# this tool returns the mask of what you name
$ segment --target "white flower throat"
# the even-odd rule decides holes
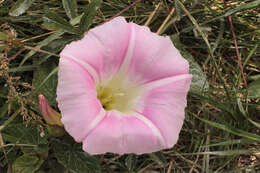
[[[119,75],[115,75],[112,79],[104,83],[101,83],[97,85],[96,84],[97,96],[102,105],[104,109],[108,111],[112,110],[116,110],[125,113],[131,113],[134,107],[137,103],[141,93],[141,88],[136,85],[132,82],[126,79],[126,76]]]

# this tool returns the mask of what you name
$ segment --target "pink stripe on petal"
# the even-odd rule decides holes
[[[180,81],[184,79],[191,79],[192,77],[192,75],[190,74],[182,74],[184,75],[180,75],[168,77],[152,81],[144,84],[140,86],[144,91],[148,91],[158,87],[166,85],[171,83]]]
[[[109,78],[118,71],[121,64],[125,56],[127,50],[130,37],[130,29],[129,25],[123,17],[118,17],[113,20],[102,25],[96,27],[92,29],[86,34],[82,40],[75,41],[66,46],[61,53],[60,52],[61,57],[66,56],[74,57],[76,59],[81,62],[84,62],[94,68],[95,70],[101,78],[101,79],[105,79]]]
[[[131,61],[133,57],[133,52],[135,44],[135,31],[133,26],[131,22],[129,25],[128,23],[130,30],[130,37],[127,50],[125,56],[121,65],[118,73],[125,75],[126,71],[127,72],[130,67]]]
[[[98,82],[100,82],[100,78],[96,71],[92,66],[85,62],[81,60],[70,55],[64,55],[63,53],[62,58],[66,58],[71,60],[77,63],[83,67],[93,78],[95,83]]]
[[[134,112],[136,113],[132,113],[131,116],[133,116],[140,120],[146,125],[148,126],[156,138],[158,138],[159,141],[162,146],[166,145],[165,144],[164,138],[163,137],[160,131],[153,123],[154,122],[152,122],[143,115],[138,112]]]
[[[133,52],[133,56],[128,74],[127,75],[134,81],[138,83],[144,83],[159,79],[182,74],[188,74],[189,70],[189,66],[187,61],[183,58],[179,52],[174,46],[169,37],[163,37],[151,32],[149,28],[145,26],[140,26],[136,24],[132,23],[135,32],[135,46]]]
[[[186,100],[186,96],[189,89],[189,86],[191,81],[191,77],[187,77],[180,80],[169,83],[165,85],[154,88],[148,92],[146,94],[140,101],[139,106],[135,110],[139,112],[152,122],[159,129],[165,140],[167,147],[171,147],[177,142],[179,133],[181,129],[183,123],[185,111],[184,110],[187,104]]]
[[[96,88],[95,87],[94,82],[89,73],[76,63],[68,59],[61,58],[59,65],[60,69],[58,74],[59,78],[57,90],[57,96],[58,106],[61,111],[62,119],[65,128],[76,141],[81,141],[82,138],[86,136],[86,131],[82,130],[82,128],[87,127],[96,117],[101,110],[102,106],[97,98]]]

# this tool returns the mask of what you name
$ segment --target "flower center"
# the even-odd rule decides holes
[[[96,86],[97,94],[97,96],[102,105],[104,109],[108,111],[112,110],[116,110],[125,113],[130,113],[133,109],[133,108],[137,103],[141,93],[141,89],[126,79],[122,77],[117,76],[112,78],[112,79],[105,83],[101,83]]]

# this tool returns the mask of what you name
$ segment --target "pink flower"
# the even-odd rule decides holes
[[[173,45],[169,37],[163,37],[151,32],[148,27],[142,26],[132,23],[127,23],[123,17],[117,17],[111,21],[92,29],[85,35],[83,39],[72,43],[66,46],[60,55],[57,95],[58,105],[61,111],[62,117],[62,121],[67,132],[78,142],[83,142],[83,149],[90,154],[100,154],[108,152],[121,154],[128,153],[134,153],[139,154],[152,152],[172,147],[177,142],[184,118],[184,110],[186,106],[186,97],[191,80],[188,62],[182,57],[177,49]]]

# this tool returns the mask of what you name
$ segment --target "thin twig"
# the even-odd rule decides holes
[[[147,26],[149,25],[152,19],[158,10],[160,6],[161,6],[163,2],[162,1],[160,2],[156,5],[156,7],[152,13],[150,15],[148,19],[144,25]]]
[[[25,45],[23,47],[27,49],[32,50],[34,51],[43,53],[58,57],[60,56],[58,55],[44,50],[29,46]]]
[[[163,22],[159,29],[158,29],[156,33],[159,34],[160,34],[162,30],[172,15],[174,13],[175,9],[174,6],[166,18]]]
[[[176,155],[177,156],[178,156],[183,160],[192,165],[196,164],[196,163],[186,158],[182,155],[176,152],[175,151]],[[199,173],[199,171],[195,168],[193,168],[193,171],[197,173]],[[200,167],[200,169],[201,169],[201,168]]]
[[[199,159],[200,155],[197,155],[196,159],[195,159],[194,163],[189,171],[189,173],[195,172],[192,170],[194,170]],[[201,150],[202,146],[201,148],[202,143],[203,142],[201,142],[198,152],[201,152]]]
[[[49,35],[56,32],[57,31],[53,31],[39,35],[37,35],[37,36],[26,39],[19,41],[21,42],[23,42],[21,43],[25,42],[38,38],[48,35]]]
[[[24,48],[22,49],[21,49],[14,55],[9,58],[9,62],[10,61],[14,59],[25,50],[27,49]]]
[[[167,173],[171,173],[171,170],[173,165],[173,161],[171,161],[168,168]]]

